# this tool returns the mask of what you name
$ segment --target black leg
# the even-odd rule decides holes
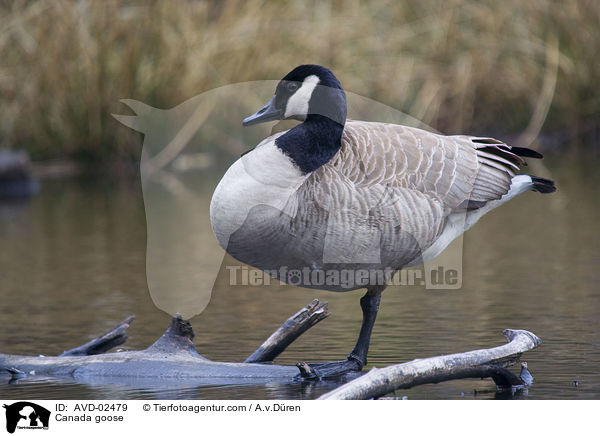
[[[369,291],[361,298],[360,303],[363,314],[363,319],[358,339],[354,348],[347,358],[357,361],[360,365],[362,369],[367,363],[367,356],[370,343],[370,339],[373,327],[375,323],[381,297],[381,292],[373,293]]]
[[[383,289],[382,287],[369,288],[367,292],[361,299],[360,304],[362,309],[363,317],[362,323],[358,339],[355,346],[352,351],[348,356],[346,360],[322,363],[313,363],[309,364],[303,363],[297,365],[300,371],[300,378],[305,379],[319,379],[335,377],[351,372],[361,371],[367,362],[367,357],[372,330],[375,322]]]

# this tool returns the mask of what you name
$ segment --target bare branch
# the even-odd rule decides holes
[[[124,343],[128,339],[127,330],[136,316],[130,316],[124,320],[111,330],[88,342],[80,346],[63,352],[60,356],[80,356],[101,354],[115,347]]]
[[[332,391],[323,395],[318,399],[364,399],[380,397],[397,389],[405,389],[427,383],[435,383],[453,379],[469,377],[491,377],[500,385],[526,384],[523,380],[506,370],[501,368],[515,362],[523,352],[533,349],[541,344],[541,339],[532,333],[524,330],[513,330],[507,329],[503,333],[509,342],[504,345],[489,349],[484,349],[449,355],[432,357],[395,365],[380,369],[374,368],[366,374],[347,383]]]
[[[256,363],[272,361],[280,354],[295,340],[308,329],[316,324],[330,315],[327,309],[327,302],[320,302],[316,299],[291,317],[283,324],[255,351],[243,362],[248,363]]]

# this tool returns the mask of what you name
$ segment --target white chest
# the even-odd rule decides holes
[[[276,147],[274,142],[277,137],[273,136],[266,139],[253,150],[236,161],[228,170],[216,188],[211,201],[210,210],[211,225],[220,246],[226,249],[231,234],[242,226],[253,207],[261,205],[267,205],[282,210],[290,208],[290,202],[299,186],[304,182],[307,176],[302,174],[289,158]]]

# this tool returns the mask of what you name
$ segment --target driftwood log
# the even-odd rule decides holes
[[[455,379],[468,378],[480,378],[491,377],[500,389],[524,387],[533,381],[525,363],[522,367],[521,375],[517,376],[505,368],[518,362],[522,353],[535,348],[541,344],[541,339],[532,333],[524,330],[514,330],[506,329],[503,333],[508,340],[507,344],[489,349],[484,349],[455,354],[418,359],[405,363],[394,365],[380,369],[374,368],[366,374],[334,390],[323,395],[318,399],[361,399],[376,398],[398,389],[405,389],[422,384],[433,383]]]
[[[252,383],[268,382],[295,383],[303,381],[302,373],[296,366],[265,364],[271,362],[304,332],[328,316],[327,303],[315,300],[291,317],[242,363],[210,361],[198,353],[193,343],[194,334],[190,323],[179,316],[173,318],[166,332],[153,344],[145,350],[105,353],[110,349],[125,342],[127,338],[127,330],[134,317],[129,317],[111,330],[83,345],[64,352],[58,356],[28,356],[0,354],[0,371],[10,375],[11,381],[30,376],[47,376],[70,377],[99,384],[111,378],[134,380],[139,384],[155,384],[156,380],[183,381],[187,384],[205,384],[207,380],[221,383],[245,381]],[[398,389],[405,389],[422,384],[433,383],[460,378],[492,378],[499,389],[512,388],[529,385],[533,379],[524,364],[519,377],[505,367],[518,363],[521,354],[538,346],[542,341],[532,333],[522,330],[504,330],[509,343],[495,348],[421,359],[381,369],[374,369],[324,395],[320,399],[354,399],[375,398]],[[348,379],[342,378],[337,381],[342,382]]]
[[[293,366],[269,365],[258,363],[274,359],[290,343],[310,327],[329,315],[326,309],[328,303],[315,300],[286,321],[276,333],[281,342],[273,345],[270,337],[252,356],[253,363],[216,362],[206,359],[197,352],[193,342],[194,333],[190,324],[179,316],[173,318],[166,332],[153,344],[145,350],[100,354],[115,346],[123,343],[127,337],[126,331],[133,317],[129,317],[114,329],[79,347],[66,351],[59,356],[24,356],[0,354],[0,367],[18,378],[31,374],[36,375],[72,376],[78,378],[93,376],[112,376],[142,378],[154,377],[167,378],[237,378],[282,379],[291,380],[299,371]]]

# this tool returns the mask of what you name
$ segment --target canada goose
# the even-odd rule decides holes
[[[415,265],[436,256],[454,239],[475,223],[485,213],[525,191],[554,192],[553,181],[526,175],[514,175],[525,157],[542,158],[531,149],[508,146],[499,140],[466,136],[444,136],[405,126],[373,122],[346,120],[346,97],[339,81],[329,69],[316,65],[302,65],[295,68],[278,83],[274,97],[259,111],[243,120],[245,126],[272,120],[295,119],[303,122],[289,130],[270,136],[235,162],[222,178],[213,195],[210,208],[211,225],[221,247],[238,260],[263,270],[283,281],[299,286],[337,291],[366,288],[367,292],[360,300],[364,320],[355,347],[345,360],[312,365],[313,375],[325,377],[361,370],[366,363],[370,337],[380,302],[380,295],[393,273],[408,265]],[[341,283],[340,273],[368,271],[353,283]],[[455,219],[466,214],[466,222]]]

